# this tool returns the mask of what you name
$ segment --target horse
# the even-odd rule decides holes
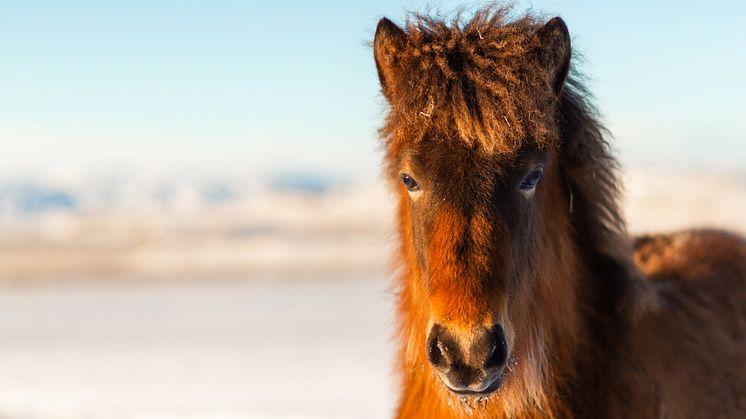
[[[620,170],[581,74],[575,69],[568,28],[560,16],[548,20],[493,4],[476,10],[471,16],[437,17],[411,13],[402,28],[385,17],[378,22],[372,48],[386,112],[380,132],[383,151],[383,173],[396,197],[398,246],[394,250],[397,337],[396,366],[400,384],[396,418],[641,418],[746,417],[746,241],[736,234],[710,228],[631,238],[620,208]]]

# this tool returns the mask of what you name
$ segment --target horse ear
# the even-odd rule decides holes
[[[382,91],[385,97],[390,101],[392,100],[394,82],[397,71],[397,53],[401,51],[406,45],[407,37],[406,33],[390,20],[386,18],[382,18],[378,23],[375,35],[374,44],[374,56]]]
[[[541,43],[540,60],[541,64],[549,73],[552,77],[553,87],[558,96],[561,91],[569,72],[571,55],[571,44],[569,31],[564,21],[559,17],[555,17],[550,20],[541,28],[536,32]]]

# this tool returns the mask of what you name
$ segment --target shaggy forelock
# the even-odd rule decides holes
[[[537,58],[540,45],[536,30],[541,26],[535,17],[526,15],[511,19],[510,9],[493,5],[477,10],[468,22],[462,23],[462,12],[451,19],[412,14],[406,24],[407,41],[404,47],[394,52],[398,70],[392,87],[394,92],[390,98],[391,112],[381,133],[391,148],[398,149],[403,145],[434,136],[463,141],[470,146],[478,145],[485,152],[512,154],[526,144],[531,144],[540,149],[551,149],[558,145],[555,104],[556,96],[551,86],[550,77]]]

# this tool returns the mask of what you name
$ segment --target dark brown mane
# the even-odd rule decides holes
[[[383,131],[393,147],[405,139],[409,141],[421,139],[428,127],[471,144],[476,141],[486,152],[513,153],[528,141],[542,148],[556,148],[559,140],[551,115],[540,114],[534,110],[548,108],[555,99],[550,89],[544,88],[551,83],[546,71],[539,65],[538,56],[539,41],[535,32],[540,26],[536,18],[528,14],[510,21],[510,8],[491,6],[477,10],[468,22],[462,23],[460,14],[450,21],[414,14],[407,23],[408,43],[402,48],[397,48],[395,55],[399,68],[399,85],[388,87],[407,94],[398,94],[392,106],[392,113]],[[402,128],[408,129],[406,136],[395,133]]]
[[[563,144],[560,149],[561,163],[561,172],[565,179],[572,208],[571,218],[575,229],[577,242],[589,259],[599,269],[603,271],[608,279],[622,281],[613,286],[625,286],[627,277],[634,274],[631,259],[631,243],[627,235],[626,225],[620,206],[621,184],[618,178],[618,163],[612,154],[606,136],[609,132],[599,123],[597,111],[588,101],[589,94],[580,81],[581,77],[571,74],[567,81],[559,100],[559,130]]]

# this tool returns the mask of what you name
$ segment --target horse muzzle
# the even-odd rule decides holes
[[[460,339],[438,323],[431,328],[427,341],[427,351],[428,359],[439,376],[450,390],[458,394],[484,395],[497,391],[502,383],[503,374],[508,355],[507,343],[502,326],[496,325],[489,329],[483,328]]]

